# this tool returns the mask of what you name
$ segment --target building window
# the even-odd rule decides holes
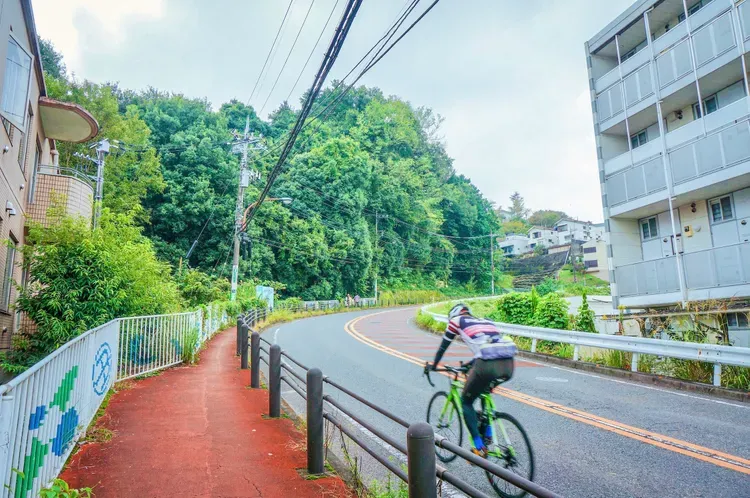
[[[703,101],[706,112],[706,114],[710,114],[714,112],[719,109],[718,99],[716,95],[712,95]],[[697,103],[693,105],[694,118],[699,120],[702,116],[702,112],[700,107]]]
[[[534,236],[532,237],[536,239],[541,237],[541,232],[535,232],[532,235]]]
[[[15,259],[17,243],[12,237],[7,248],[5,270],[3,281],[2,294],[0,300],[0,310],[9,311],[13,284],[13,273],[15,266]]]
[[[568,231],[568,225],[566,224],[562,224],[557,227],[557,231],[562,232]]]
[[[745,313],[727,313],[727,324],[729,328],[737,329],[742,328],[748,328],[748,315]]]
[[[29,106],[27,117],[27,122],[26,133],[21,133],[21,136],[19,144],[19,154],[18,159],[19,165],[22,171],[25,171],[26,160],[28,153],[28,146],[27,137],[30,133],[33,114],[31,107]]]
[[[717,223],[734,219],[731,196],[725,196],[720,198],[714,199],[709,201],[712,222]]]
[[[33,167],[29,189],[29,196],[28,200],[30,204],[34,202],[35,191],[40,163],[41,153],[41,146],[37,141],[36,146]]]
[[[2,94],[2,110],[3,116],[19,129],[24,129],[24,121],[26,116],[31,70],[31,56],[10,36],[8,43],[8,48]]]
[[[691,16],[696,12],[701,9],[704,5],[710,3],[711,0],[701,0],[696,3],[692,6],[688,8],[688,15]],[[678,22],[682,23],[685,19],[684,11],[678,15]]]
[[[597,252],[597,248],[595,246],[593,247],[584,247],[583,250],[584,254],[588,254],[595,253]]]
[[[658,237],[657,217],[651,217],[640,221],[642,240],[645,241],[653,239]]]
[[[634,149],[646,144],[648,141],[648,137],[647,132],[648,131],[644,130],[631,136],[631,144],[633,149]]]
[[[584,266],[586,269],[591,268],[598,268],[598,261],[596,260],[588,260],[584,261]]]
[[[513,246],[507,246],[501,248],[504,253],[507,254],[512,254],[513,252]]]

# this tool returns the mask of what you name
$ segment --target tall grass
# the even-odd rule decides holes
[[[187,332],[183,340],[181,355],[183,363],[190,365],[197,363],[199,355],[200,333],[198,329],[194,328]]]

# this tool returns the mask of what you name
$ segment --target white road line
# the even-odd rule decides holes
[[[523,358],[523,360],[537,365],[567,372],[578,375],[590,377],[639,388],[670,394],[677,396],[689,398],[744,409],[750,409],[750,405],[743,405],[720,400],[702,397],[677,391],[670,390],[647,385],[635,382],[626,381],[605,376],[585,372],[578,370],[537,361],[527,358]]]
[[[273,342],[275,344],[277,344],[277,339],[278,333],[280,330],[280,328],[277,328],[274,333]]]

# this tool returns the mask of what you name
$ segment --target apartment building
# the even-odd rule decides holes
[[[56,141],[82,142],[92,139],[99,131],[97,121],[80,106],[61,102],[48,98],[44,81],[36,30],[30,0],[4,0],[0,12],[0,119],[2,126],[0,132],[0,243],[0,270],[2,277],[0,284],[0,349],[9,348],[11,336],[18,322],[14,307],[16,296],[15,283],[24,283],[27,279],[20,260],[20,250],[23,245],[27,221],[32,220],[45,223],[48,206],[54,198],[64,202],[69,213],[90,217],[93,191],[90,180],[81,174],[57,164]]]
[[[718,0],[639,0],[585,44],[606,232],[608,236],[607,252],[614,305],[639,308],[714,299],[747,298],[750,294],[750,100],[748,96],[748,50],[750,46],[750,1]]]
[[[589,274],[608,282],[610,278],[609,271],[607,253],[607,246],[605,238],[599,238],[590,240],[582,244],[581,248],[584,271]]]

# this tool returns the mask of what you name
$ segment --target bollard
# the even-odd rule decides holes
[[[242,318],[242,314],[237,316],[236,329],[236,354],[238,357],[241,353],[241,334],[240,330],[243,317]]]
[[[243,321],[242,324],[237,327],[240,331],[241,363],[241,369],[248,369],[248,327]]]
[[[432,428],[427,422],[420,422],[410,425],[407,431],[408,483],[408,498],[433,498],[437,497],[436,474],[436,455],[434,441],[434,433]]]
[[[536,338],[534,338],[533,340],[532,338],[531,351],[533,353],[535,353],[537,348],[537,342],[538,342]]]
[[[251,338],[251,362],[250,366],[251,370],[251,381],[250,386],[255,389],[260,388],[260,336],[258,332],[253,332]]]
[[[713,385],[717,387],[721,386],[722,365],[719,363],[715,363],[713,367]]]
[[[577,345],[574,346],[573,357],[573,361],[578,361],[579,359],[579,346]]]
[[[269,353],[269,416],[272,418],[276,418],[280,417],[281,396],[281,356],[281,349],[279,345],[275,344],[270,347]]]
[[[309,474],[314,475],[324,474],[324,430],[323,407],[323,376],[321,370],[317,368],[312,368],[307,373],[306,382],[307,380],[307,469]]]

